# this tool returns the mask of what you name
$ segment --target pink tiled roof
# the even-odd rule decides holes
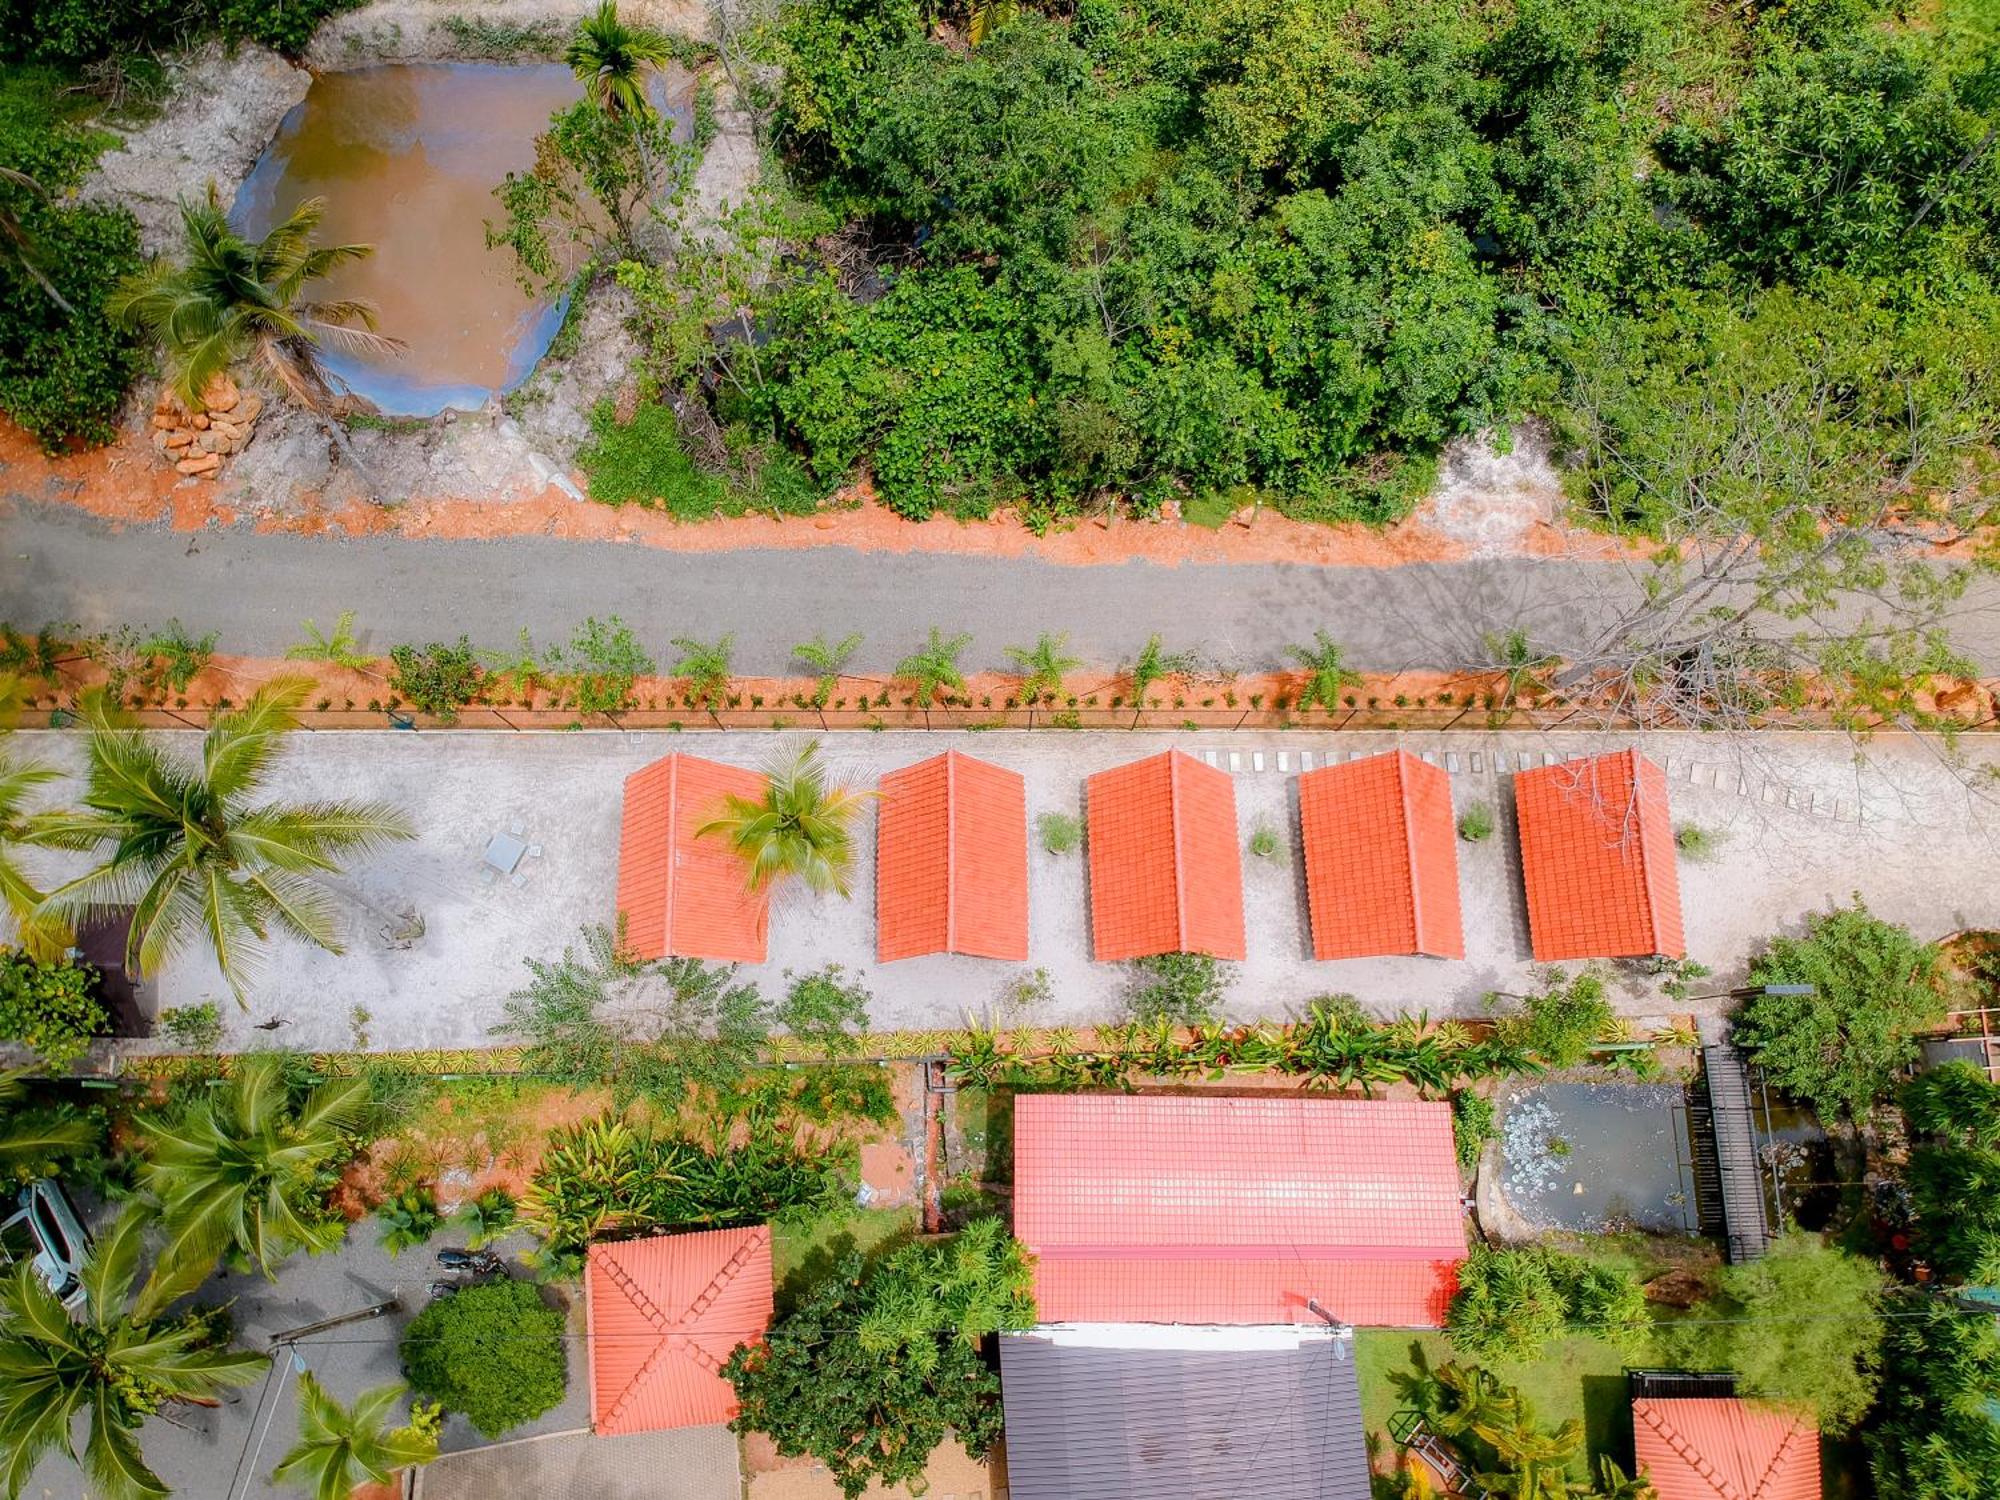
[[[1323,960],[1382,955],[1422,954],[1453,959],[1464,958],[1455,832],[1449,775],[1406,751],[1394,751],[1301,774],[1297,783],[1314,957]]]
[[[608,1435],[728,1422],[737,1412],[734,1389],[719,1373],[736,1346],[761,1339],[773,1316],[772,1248],[768,1225],[591,1244],[585,1278],[593,1432]]]
[[[621,825],[617,909],[625,925],[625,945],[638,958],[657,959],[673,955],[732,962],[764,962],[767,947],[768,893],[750,892],[745,863],[724,837],[697,838],[694,833],[720,811],[725,795],[758,798],[767,780],[756,772],[676,753],[646,766],[626,778]]]
[[[1015,1223],[1017,1235],[1037,1257],[1036,1297],[1043,1320],[1254,1324],[1308,1321],[1310,1297],[1342,1321],[1374,1326],[1435,1326],[1441,1323],[1466,1246],[1449,1107],[1440,1103],[1355,1101],[1292,1097],[1022,1095],[1015,1103]]]
[[[1615,957],[1685,956],[1675,845],[1665,776],[1659,767],[1632,749],[1519,773],[1514,785],[1533,956],[1540,962]]]
[[[1632,1402],[1636,1467],[1651,1478],[1659,1500],[1820,1500],[1822,1485],[1819,1436],[1812,1424],[1795,1412],[1733,1398],[1640,1398]]]
[[[1235,961],[1245,957],[1242,875],[1233,782],[1228,774],[1175,750],[1090,776],[1086,784],[1087,835],[1094,956],[1102,962],[1187,951]]]
[[[954,750],[882,777],[877,846],[878,960],[884,962],[931,953],[952,953],[1025,961],[1028,951],[1028,883],[1025,783],[1021,775]]]

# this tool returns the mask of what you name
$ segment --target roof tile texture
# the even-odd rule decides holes
[[[767,782],[759,773],[683,754],[674,754],[641,768],[626,779],[621,827],[617,904],[629,950],[638,958],[657,959],[675,955],[729,962],[764,962],[767,950],[769,894],[749,891],[744,862],[723,837],[696,838],[694,832],[718,812],[726,795],[759,797]]]
[[[1015,1220],[1017,1236],[1037,1255],[1036,1296],[1043,1320],[1258,1324],[1306,1321],[1310,1297],[1346,1323],[1381,1326],[1435,1326],[1442,1320],[1466,1246],[1449,1107],[1439,1103],[1277,1098],[1023,1095],[1015,1103]]]
[[[878,961],[886,961],[945,952],[1022,962],[1028,955],[1028,870],[1025,783],[1021,775],[953,750],[883,776],[878,814],[877,867]]]
[[[585,1278],[593,1430],[601,1436],[725,1422],[737,1413],[734,1389],[719,1373],[736,1346],[762,1337],[773,1317],[771,1231],[763,1225],[590,1245]]]
[[[1633,1402],[1635,1456],[1638,1469],[1651,1477],[1659,1500],[1819,1500],[1822,1485],[1819,1437],[1812,1423],[1789,1411],[1732,1398],[1640,1399]]]
[[[1519,773],[1514,784],[1533,955],[1538,962],[1659,955],[1685,957],[1674,838],[1665,772],[1636,751],[1627,750]]]
[[[1233,782],[1228,774],[1177,750],[1089,776],[1086,787],[1092,925],[1095,957],[1103,962],[1177,952],[1199,953],[1236,961],[1245,957],[1242,873]]]
[[[1455,828],[1449,774],[1406,751],[1394,751],[1301,774],[1297,783],[1314,957],[1319,960],[1415,954],[1457,959],[1464,957]]]

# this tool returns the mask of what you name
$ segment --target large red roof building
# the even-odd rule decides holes
[[[1234,788],[1230,775],[1179,751],[1171,751],[1089,776],[1086,785],[1087,834],[1094,955],[1101,962],[1187,951],[1240,962],[1245,956],[1243,885]]]
[[[764,962],[767,950],[769,894],[750,891],[743,858],[721,837],[696,838],[695,832],[718,813],[727,794],[756,799],[765,792],[766,778],[762,774],[684,754],[672,754],[633,773],[625,782],[616,902],[629,952],[643,960],[682,956],[726,962]]]
[[[1441,1325],[1466,1243],[1450,1111],[1445,1103],[1356,1101],[1295,1097],[1021,1095],[1015,1103],[1015,1223],[1017,1236],[1037,1257],[1035,1296],[1044,1323],[1278,1324],[1316,1321],[1309,1298],[1335,1319],[1354,1325],[1425,1327]]]
[[[1822,1485],[1819,1435],[1811,1422],[1798,1413],[1733,1397],[1636,1398],[1632,1405],[1636,1469],[1650,1478],[1659,1500],[1820,1500]]]
[[[587,1253],[585,1284],[592,1431],[603,1436],[727,1422],[738,1412],[735,1391],[720,1371],[738,1345],[758,1341],[769,1327],[774,1311],[771,1232],[767,1224],[752,1227],[591,1244]]]
[[[1629,750],[1523,771],[1513,781],[1533,957],[1540,962],[1627,957],[1686,956],[1673,831],[1665,772],[1635,750]]]
[[[943,952],[1022,962],[1028,956],[1028,869],[1025,782],[1020,774],[952,750],[882,777],[878,817],[876,898],[879,962]]]
[[[1464,958],[1455,827],[1447,772],[1401,750],[1306,772],[1298,778],[1299,809],[1314,957],[1321,960],[1415,954],[1454,959]]]

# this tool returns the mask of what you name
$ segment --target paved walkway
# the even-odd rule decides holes
[[[1577,734],[1197,733],[849,733],[826,738],[829,761],[857,784],[954,746],[1024,773],[1029,815],[1080,810],[1086,775],[1174,745],[1235,772],[1240,840],[1265,824],[1280,833],[1284,859],[1245,858],[1248,961],[1235,966],[1226,1009],[1235,1019],[1283,1018],[1326,993],[1350,992],[1376,1012],[1482,1013],[1488,991],[1521,992],[1533,983],[1511,810],[1512,777],[1524,762],[1632,744],[1628,737]],[[407,809],[420,834],[338,881],[350,921],[346,955],[278,942],[246,1012],[231,1004],[209,960],[193,950],[164,969],[157,1000],[172,1007],[218,998],[235,1047],[269,1045],[256,1023],[283,1020],[274,1038],[290,1048],[347,1048],[353,1007],[366,1007],[371,1044],[384,1049],[491,1045],[507,994],[525,979],[524,958],[554,958],[586,923],[613,921],[622,778],[675,748],[754,767],[783,746],[770,733],[560,732],[513,734],[363,732],[295,736],[273,782],[292,798],[365,795]],[[1858,765],[1851,742],[1837,735],[1765,736],[1740,749],[1718,737],[1654,735],[1636,741],[1667,768],[1675,816],[1718,835],[1715,857],[1680,868],[1689,953],[1716,971],[1707,989],[1724,990],[1774,932],[1797,929],[1805,913],[1862,893],[1879,913],[1933,938],[1967,926],[2000,926],[2000,812],[1920,742],[1879,740]],[[1450,771],[1458,808],[1485,800],[1500,814],[1495,837],[1459,848],[1468,958],[1311,961],[1296,835],[1296,776],[1303,767],[1401,743]],[[783,895],[772,917],[769,962],[742,971],[776,996],[787,972],[843,963],[874,991],[873,1020],[880,1029],[952,1029],[994,1006],[1021,966],[954,956],[875,963],[874,817],[862,816],[852,899]],[[1022,1020],[1069,1026],[1121,1015],[1130,979],[1126,966],[1091,960],[1084,857],[1049,855],[1031,840],[1029,965],[1049,970],[1051,996]],[[491,835],[516,823],[545,853],[524,863],[522,884],[480,884],[480,852]],[[17,733],[18,751],[74,768],[83,746],[73,733]],[[1652,981],[1635,972],[1620,977],[1615,1003],[1640,1016],[1672,1010]],[[386,915],[406,908],[422,917],[423,936],[397,943]],[[1973,736],[1966,754],[2000,764],[2000,742]],[[162,736],[192,749],[193,734]]]
[[[60,508],[9,508],[0,500],[0,618],[26,630],[52,619],[97,628],[178,618],[193,631],[220,630],[223,652],[274,656],[299,640],[302,617],[327,625],[350,608],[373,648],[469,635],[476,645],[509,647],[526,626],[539,646],[565,641],[585,615],[620,615],[661,662],[672,661],[672,637],[736,635],[736,669],[755,676],[792,671],[791,646],[819,635],[864,634],[854,670],[882,674],[922,641],[929,625],[976,636],[962,663],[969,670],[1007,669],[1004,647],[1064,629],[1087,664],[1108,668],[1130,658],[1152,632],[1246,672],[1284,667],[1283,648],[1323,627],[1348,648],[1350,664],[1366,670],[1463,666],[1477,659],[1482,631],[1524,625],[1545,640],[1571,639],[1582,629],[1587,596],[1629,586],[1622,565],[1510,559],[1372,570],[1289,564],[1061,566],[1035,560],[928,553],[865,553],[839,548],[682,554],[641,546],[535,538],[465,541],[305,537],[238,530],[188,533],[153,527],[113,531],[90,517]]]
[[[549,1436],[442,1457],[416,1474],[415,1500],[741,1500],[743,1485],[739,1470],[737,1437],[725,1427],[716,1426],[601,1438],[584,1433]]]

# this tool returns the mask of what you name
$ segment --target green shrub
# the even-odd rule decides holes
[[[1842,1114],[1860,1115],[1891,1091],[1899,1071],[1917,1058],[1916,1034],[1942,1018],[1947,1006],[1939,987],[1939,954],[1933,945],[1920,943],[1903,927],[1875,918],[1857,898],[1854,906],[1811,915],[1804,937],[1778,937],[1749,967],[1752,986],[1810,985],[1810,995],[1755,995],[1744,1004],[1735,1021],[1734,1035],[1771,1084],[1831,1119]]]
[[[1924,1071],[1904,1087],[1902,1101],[1914,1131],[1985,1149],[2000,1149],[2000,1085],[1990,1080],[1984,1069],[1965,1061],[1954,1061]]]
[[[230,43],[248,40],[297,58],[325,17],[356,6],[363,0],[183,0],[122,0],[112,5],[91,4],[88,0],[0,0],[0,58],[12,56],[65,64],[88,62],[109,55],[173,49],[213,31]]]
[[[391,1256],[427,1243],[442,1225],[443,1219],[432,1191],[428,1188],[416,1187],[404,1190],[380,1204],[375,1212],[383,1227],[380,1242]]]
[[[1876,1494],[1883,1500],[1959,1500],[1963,1496],[2000,1494],[2000,1421],[1991,1408],[1992,1393],[2000,1388],[2000,1324],[1919,1290],[1904,1290],[1893,1301],[1886,1324],[1882,1387],[1867,1441]]]
[[[1630,1271],[1540,1247],[1501,1250],[1477,1245],[1459,1269],[1459,1286],[1448,1315],[1447,1332],[1454,1348],[1480,1359],[1532,1360],[1554,1339],[1573,1331],[1605,1338],[1634,1349],[1644,1341],[1651,1324],[1642,1289]]]
[[[1468,1172],[1476,1170],[1485,1145],[1496,1133],[1496,1110],[1491,1100],[1467,1089],[1457,1089],[1450,1096],[1456,1153],[1461,1168]]]
[[[41,962],[18,950],[0,947],[0,1040],[27,1045],[49,1071],[62,1071],[87,1050],[90,1039],[106,1033],[110,1019],[96,996],[98,973],[92,966],[65,961]]]
[[[1247,843],[1248,852],[1254,857],[1272,862],[1280,862],[1285,851],[1282,840],[1276,829],[1268,823],[1260,823],[1253,831]]]
[[[411,1323],[399,1346],[403,1371],[414,1391],[464,1415],[481,1434],[492,1439],[550,1410],[562,1401],[567,1382],[564,1316],[544,1303],[536,1286],[522,1282],[504,1281],[467,1287],[447,1298],[432,1301]]]
[[[1457,820],[1457,833],[1462,840],[1472,843],[1482,842],[1493,835],[1497,826],[1491,805],[1485,802],[1477,802],[1468,807]]]
[[[785,999],[776,1009],[774,1020],[796,1039],[831,1057],[853,1052],[869,1025],[870,990],[857,978],[849,980],[841,964],[792,978],[787,970],[790,983]]]
[[[1084,835],[1084,822],[1075,815],[1059,812],[1045,812],[1037,818],[1038,835],[1045,851],[1053,855],[1064,855],[1075,851],[1082,843]]]
[[[1605,979],[1589,969],[1571,978],[1561,968],[1552,968],[1542,975],[1546,988],[1526,1001],[1523,1014],[1504,1017],[1497,1024],[1504,1039],[1524,1047],[1547,1068],[1559,1070],[1579,1066],[1611,1027],[1616,1017],[1605,995]]]
[[[2000,1150],[1956,1145],[1919,1147],[1910,1157],[1908,1181],[1921,1249],[1936,1271],[1949,1280],[1988,1285],[2000,1282]]]
[[[459,709],[477,701],[483,689],[485,674],[467,637],[461,636],[456,644],[432,643],[421,648],[402,644],[391,649],[390,687],[399,699],[422,711],[436,715],[447,723],[455,722]]]
[[[636,707],[634,692],[637,678],[657,671],[654,662],[619,616],[613,615],[601,621],[592,615],[577,628],[568,646],[551,648],[545,656],[548,669],[558,673],[578,712],[614,714]]]
[[[503,1238],[515,1224],[517,1216],[517,1203],[513,1195],[503,1188],[493,1186],[464,1203],[454,1216],[453,1222],[465,1232],[467,1249],[482,1249]]]
[[[167,1008],[160,1015],[161,1029],[176,1046],[184,1050],[201,1053],[215,1052],[219,1047],[224,1030],[218,1006],[211,1000],[188,1006]]]
[[[1225,997],[1231,974],[1217,959],[1204,954],[1172,953],[1132,960],[1132,985],[1126,1001],[1133,1019],[1148,1024],[1164,1021],[1177,1025],[1196,1026],[1214,1022]]]
[[[684,453],[674,412],[663,404],[649,403],[638,408],[629,422],[618,424],[607,401],[594,410],[591,417],[592,439],[577,455],[577,463],[586,475],[590,498],[611,505],[631,504],[664,510],[682,520],[706,520],[722,507],[726,488],[721,478],[704,472]]]
[[[1694,863],[1703,863],[1713,860],[1719,853],[1723,839],[1722,835],[1694,823],[1683,823],[1676,826],[1674,832],[1675,844],[1681,856]]]

